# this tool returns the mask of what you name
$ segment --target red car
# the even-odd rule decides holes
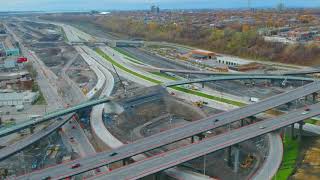
[[[79,168],[81,166],[80,163],[76,163],[75,165],[74,163],[71,167],[72,169]]]

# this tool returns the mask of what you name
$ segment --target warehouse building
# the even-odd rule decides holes
[[[196,59],[214,59],[216,58],[216,54],[214,52],[203,50],[197,49],[199,50],[192,50],[191,52],[191,56]]]
[[[0,106],[9,106],[26,105],[30,105],[34,103],[37,99],[39,97],[39,93],[37,92],[33,92],[27,91],[19,93],[17,92],[3,91],[1,92],[0,93]]]

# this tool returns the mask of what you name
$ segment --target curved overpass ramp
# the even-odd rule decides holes
[[[283,76],[265,75],[243,75],[241,76],[224,76],[204,78],[191,80],[185,80],[172,82],[166,83],[163,85],[166,87],[170,87],[180,85],[196,83],[202,83],[214,81],[218,81],[237,80],[241,80],[256,79],[260,79],[279,80],[292,80],[303,81],[307,81],[311,82],[316,80],[312,78],[299,77],[291,76]]]

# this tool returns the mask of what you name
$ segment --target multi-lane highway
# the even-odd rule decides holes
[[[111,152],[104,152],[71,162],[32,173],[27,176],[22,176],[21,178],[31,177],[31,179],[36,179],[48,175],[55,178],[63,178],[82,173],[110,163],[119,161],[150,150],[190,137],[217,127],[219,127],[265,111],[310,94],[320,91],[320,82],[317,81],[304,86],[288,92],[271,97],[263,101],[241,108],[211,116],[207,118],[194,122],[189,123],[182,127],[172,129],[140,140],[136,141],[131,144],[125,145]],[[70,169],[70,166],[74,163],[80,163],[81,167],[77,169]],[[118,154],[111,156],[115,151]]]
[[[236,129],[208,139],[174,150],[161,154],[139,162],[128,165],[118,169],[116,169],[109,173],[102,175],[98,177],[94,177],[94,179],[112,180],[117,179],[127,179],[133,180],[141,178],[158,172],[188,161],[216,151],[233,145],[258,136],[271,132],[276,130],[312,117],[316,116],[320,114],[320,103],[310,106],[311,111],[306,114],[304,108],[279,117],[249,125],[242,128]]]

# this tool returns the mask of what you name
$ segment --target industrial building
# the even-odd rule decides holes
[[[20,54],[20,50],[17,43],[11,43],[13,42],[12,38],[9,37],[11,36],[3,35],[5,36],[1,36],[0,41],[0,57],[5,57],[5,56],[9,57],[14,56],[19,56]]]
[[[0,106],[9,106],[26,105],[30,105],[34,103],[37,99],[39,97],[39,93],[37,92],[33,92],[27,91],[19,93],[17,92],[5,91],[1,91],[0,94]]]
[[[217,56],[217,62],[221,64],[224,64],[228,66],[233,66],[244,65],[252,63],[252,61],[249,61],[235,57],[227,56]]]
[[[209,51],[203,50],[197,49],[199,50],[192,50],[191,52],[191,56],[196,59],[215,59],[216,55],[216,53]]]

